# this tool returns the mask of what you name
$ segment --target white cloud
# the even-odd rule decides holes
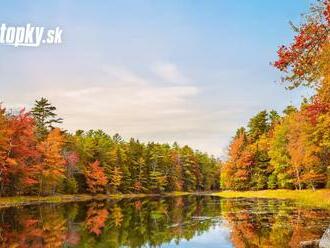
[[[102,67],[102,71],[106,80],[109,82],[110,81],[112,85],[121,85],[119,86],[127,85],[131,86],[132,85],[144,85],[147,83],[145,78],[142,77],[138,75],[134,72],[123,67],[111,65],[105,65]]]
[[[57,106],[60,114],[65,118],[67,126],[71,129],[82,128],[80,129],[100,128],[121,133],[130,136],[141,135],[143,136],[149,133],[156,133],[164,131],[171,132],[179,130],[182,131],[186,128],[192,128],[196,124],[187,122],[192,117],[198,114],[198,110],[193,108],[193,104],[190,99],[198,94],[198,89],[193,86],[173,86],[169,87],[159,86],[154,86],[150,84],[142,87],[136,86],[123,86],[92,88],[79,89],[75,90],[61,90],[46,94]]]
[[[99,87],[92,87],[90,88],[86,88],[73,91],[66,91],[61,94],[66,97],[70,97],[74,98],[77,97],[81,97],[88,96],[92,94],[99,93],[103,89]]]
[[[188,81],[189,80],[185,77],[184,77],[175,64],[169,63],[157,63],[152,66],[152,71],[159,77],[163,80],[169,83],[187,83]]]
[[[166,142],[170,143],[177,141],[182,145],[188,144],[194,148],[217,155],[222,153],[221,148],[227,146],[228,140],[226,134],[231,133],[237,124],[237,117],[245,110],[234,106],[218,106],[201,104],[200,98],[203,93],[201,89],[192,84],[173,84],[158,83],[150,73],[142,77],[133,71],[121,67],[107,66],[102,69],[101,75],[95,79],[98,83],[83,84],[79,87],[63,83],[50,85],[45,85],[45,89],[32,90],[28,92],[14,92],[9,94],[4,101],[8,107],[19,106],[31,107],[35,99],[45,96],[57,107],[57,112],[64,120],[62,127],[71,131],[79,129],[102,129],[111,134],[120,133],[125,138],[135,137],[145,142],[149,141]]]

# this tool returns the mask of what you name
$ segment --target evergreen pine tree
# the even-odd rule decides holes
[[[53,124],[59,124],[63,122],[63,118],[57,118],[57,114],[55,113],[56,109],[56,107],[51,104],[48,100],[48,99],[42,97],[40,100],[36,100],[31,112],[36,122],[36,124],[38,132],[38,137],[39,139],[43,139],[48,134],[49,130],[53,129],[54,128]]]

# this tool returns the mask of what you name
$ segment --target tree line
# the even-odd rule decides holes
[[[36,100],[35,105],[29,113],[22,109],[19,113],[9,113],[2,107],[0,112],[0,196],[27,195],[52,195],[58,193],[150,193],[158,193],[176,191],[196,191],[215,190],[219,188],[219,161],[213,157],[189,147],[176,144],[143,143],[133,138],[128,141],[123,140],[119,134],[111,136],[101,130],[77,131],[73,134],[60,129],[54,126],[64,121],[55,114],[56,109],[46,98]]]
[[[330,20],[330,1],[320,1],[311,7],[310,12],[305,15],[304,22],[299,26],[292,25],[296,34],[291,44],[287,46],[281,46],[278,51],[278,59],[272,64],[283,73],[283,80],[289,89],[294,89],[300,86],[311,87],[315,93],[312,97],[303,100],[299,109],[289,105],[280,116],[276,111],[262,111],[250,119],[246,127],[238,129],[229,146],[227,160],[223,165],[221,171],[221,187],[225,189],[246,190],[253,189],[257,190],[266,189],[288,189],[319,188],[330,187],[330,59],[330,44],[329,40]]]

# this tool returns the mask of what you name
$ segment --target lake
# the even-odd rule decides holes
[[[177,197],[153,197],[72,203],[58,204],[45,204],[20,207],[14,207],[0,210],[0,247],[7,247],[212,247],[277,247],[281,248],[290,247],[298,247],[301,241],[319,239],[330,224],[330,211],[314,208],[300,206],[291,201],[264,199],[224,199],[219,197],[190,195]]]

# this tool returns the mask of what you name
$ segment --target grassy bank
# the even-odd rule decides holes
[[[151,196],[161,196],[158,194],[101,194],[95,195],[81,194],[77,194],[73,195],[66,195],[44,196],[39,197],[37,196],[27,196],[5,197],[0,197],[0,208],[4,208],[14,206],[19,206],[36,204],[47,203],[60,203],[73,202],[93,200],[115,199],[130,198],[142,197]],[[180,196],[190,194],[186,192],[171,192],[160,195],[163,196]]]
[[[212,193],[212,195],[228,198],[262,198],[285,199],[295,200],[299,203],[310,206],[330,209],[330,189],[315,190],[317,191],[307,190],[303,190],[299,191],[295,190],[274,190],[252,191],[239,192],[237,191],[227,191]],[[114,199],[131,198],[151,196],[179,196],[193,194],[201,194],[203,193],[174,192],[159,194],[113,194],[107,195],[103,194],[93,195],[84,194],[66,195],[44,196],[46,197],[30,196],[4,197],[0,197],[0,208],[44,203],[61,203],[94,200]]]
[[[239,197],[248,198],[263,198],[284,199],[288,199],[297,201],[297,202],[305,205],[317,207],[330,209],[330,189],[321,189],[316,191],[308,190],[274,190],[252,191],[239,192],[235,191],[225,191],[212,194],[214,195],[226,198],[235,198]]]

